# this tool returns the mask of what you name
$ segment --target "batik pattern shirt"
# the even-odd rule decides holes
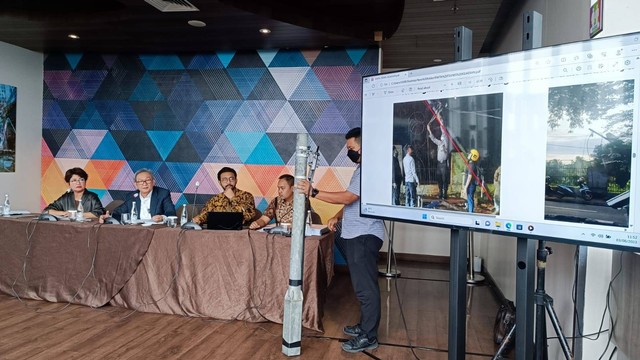
[[[208,212],[242,212],[243,214],[245,224],[246,224],[253,220],[256,214],[255,201],[253,196],[251,193],[235,188],[235,196],[231,199],[225,196],[224,192],[218,194],[212,197],[207,203],[199,215],[193,218],[193,221],[199,224],[206,222]]]

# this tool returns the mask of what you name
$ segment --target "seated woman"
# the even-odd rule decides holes
[[[47,206],[44,211],[55,216],[64,217],[69,217],[69,210],[76,210],[80,202],[82,202],[84,218],[98,218],[105,211],[97,194],[86,189],[86,183],[88,179],[88,174],[82,169],[77,167],[67,170],[65,176],[65,180],[68,184],[69,188],[65,193],[52,203]]]
[[[293,219],[293,206],[294,184],[294,177],[288,174],[284,174],[279,177],[278,185],[277,186],[278,196],[271,201],[260,218],[250,224],[250,229],[258,229],[263,227],[270,223],[272,219],[275,219],[276,224],[285,223],[291,223]],[[310,205],[307,198],[305,208],[310,210]]]

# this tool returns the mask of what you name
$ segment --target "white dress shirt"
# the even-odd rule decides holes
[[[143,197],[141,193],[139,194],[140,204],[140,211],[139,218],[148,220],[152,218],[150,211],[151,202],[151,198],[153,194],[152,190],[147,196],[148,197]]]

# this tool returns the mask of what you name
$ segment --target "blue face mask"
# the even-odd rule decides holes
[[[353,162],[356,163],[358,162],[360,158],[360,154],[356,151],[351,149],[349,149],[347,153],[347,157]]]

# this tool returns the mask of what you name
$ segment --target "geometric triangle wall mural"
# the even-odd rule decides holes
[[[277,176],[294,171],[296,133],[309,133],[309,145],[320,145],[321,159],[314,181],[336,190],[344,190],[348,184],[343,177],[353,172],[353,164],[345,157],[344,132],[361,123],[360,108],[361,76],[374,74],[378,68],[378,48],[362,48],[307,50],[284,49],[193,54],[48,54],[44,61],[43,149],[41,198],[43,204],[58,197],[67,186],[60,179],[68,167],[81,166],[92,174],[89,186],[100,196],[104,205],[124,197],[127,192],[134,189],[133,174],[143,167],[155,172],[157,186],[167,187],[178,204],[192,201],[195,182],[199,182],[198,203],[203,203],[220,190],[216,175],[221,166],[230,166],[246,179],[238,179],[254,195],[257,207],[263,210],[277,194]],[[320,216],[325,220],[332,217],[336,207],[317,205]]]

